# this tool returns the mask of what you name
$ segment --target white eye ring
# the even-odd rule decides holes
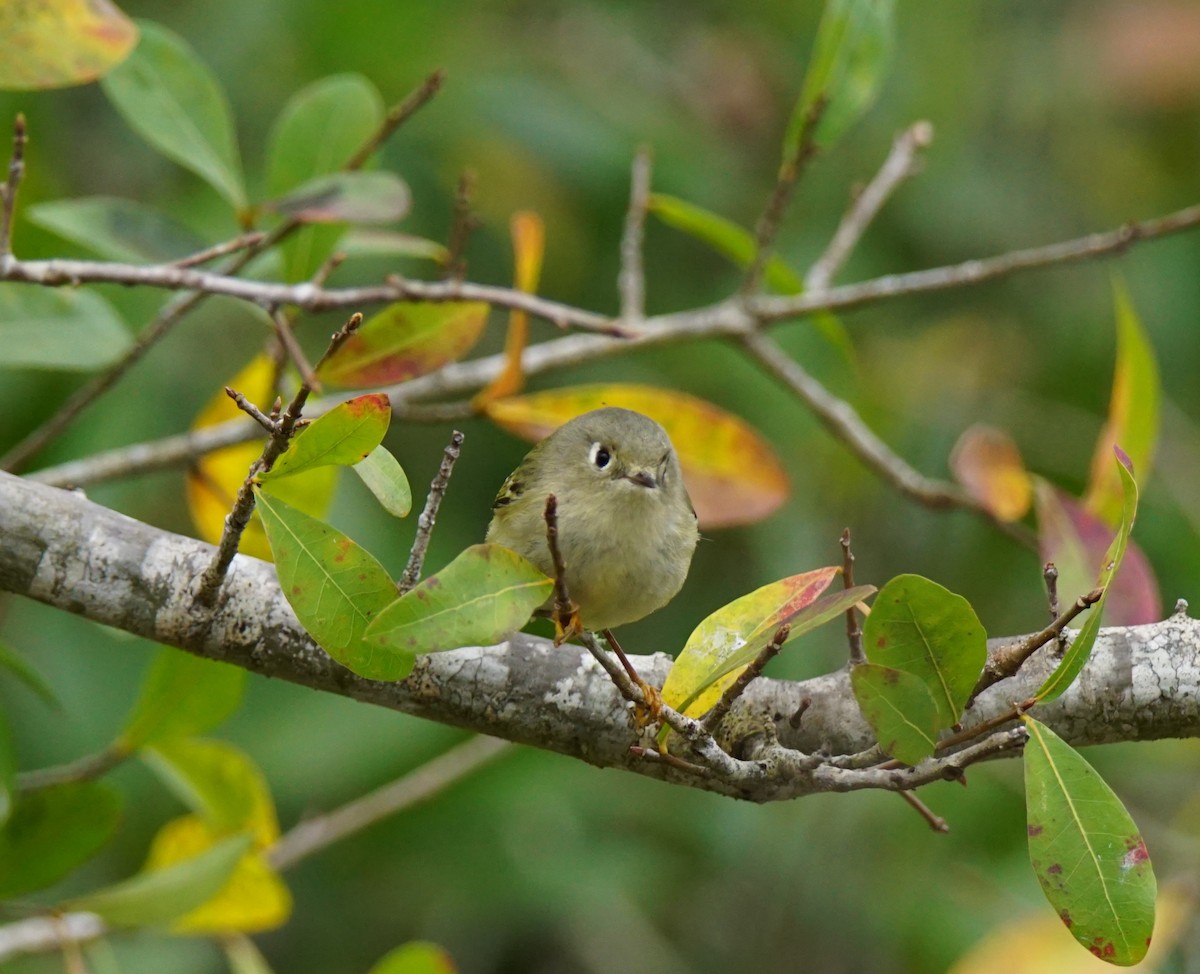
[[[605,445],[599,442],[594,442],[591,446],[589,453],[589,462],[593,464],[597,469],[603,470],[607,468],[611,462],[612,457],[611,452]]]

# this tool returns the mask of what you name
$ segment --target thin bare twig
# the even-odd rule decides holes
[[[481,222],[473,215],[472,208],[476,179],[474,173],[469,170],[462,173],[456,186],[450,231],[448,235],[447,249],[443,267],[443,278],[460,282],[466,277],[467,264],[465,253],[468,239]]]
[[[0,188],[0,258],[8,258],[12,252],[11,240],[15,205],[18,189],[24,173],[24,155],[27,138],[26,122],[23,113],[17,113],[14,123],[13,146],[6,181]]]
[[[104,750],[81,758],[66,764],[17,773],[17,788],[22,792],[32,791],[56,785],[93,780],[102,776],[119,765],[131,755],[128,751],[116,746],[110,746]]]
[[[274,307],[269,314],[275,334],[288,357],[299,373],[302,383],[315,392],[321,392],[321,386],[294,334],[289,316],[280,309]]]
[[[820,291],[827,288],[844,264],[867,228],[896,189],[918,170],[918,152],[932,143],[933,127],[928,121],[918,121],[897,137],[885,162],[870,183],[857,195],[822,254],[809,270],[805,278],[805,291]]]
[[[460,455],[465,436],[462,432],[454,430],[448,445],[444,448],[442,460],[437,473],[431,483],[424,508],[418,519],[417,530],[406,566],[396,587],[401,595],[411,590],[419,580],[433,529],[436,523],[437,516],[456,462]]]
[[[381,125],[372,135],[347,161],[343,167],[347,171],[361,169],[393,134],[402,125],[430,100],[440,90],[445,79],[444,69],[437,69],[425,78],[423,82],[401,102],[390,109]]]
[[[827,105],[827,99],[823,96],[816,99],[809,108],[791,154],[782,162],[770,197],[755,226],[755,252],[744,276],[739,292],[743,296],[752,295],[757,289],[772,253],[776,239],[799,177],[807,163],[815,156],[817,149],[814,139],[818,123]]]
[[[849,651],[849,662],[851,666],[866,662],[862,644],[862,630],[859,624],[857,609],[852,607],[846,611],[846,627]],[[841,535],[840,544],[843,550],[843,583],[846,590],[854,587],[854,569],[855,557],[851,548],[851,534],[848,526]]]
[[[643,251],[644,229],[651,184],[652,157],[648,147],[640,147],[632,162],[630,198],[620,246],[621,268],[618,278],[618,289],[620,300],[620,320],[628,325],[640,322],[645,316],[645,281]]]
[[[1056,565],[1052,562],[1047,562],[1043,568],[1043,579],[1046,587],[1051,621],[1055,620],[1060,614],[1059,598],[1057,588],[1057,582],[1059,575]]]
[[[790,633],[791,626],[785,623],[776,630],[772,638],[754,659],[724,691],[718,701],[701,719],[701,726],[710,734],[714,732],[734,704],[753,680],[760,676],[767,663],[780,652]]]
[[[940,833],[947,833],[951,830],[945,819],[937,815],[922,801],[910,791],[899,791],[900,796],[915,810],[921,815],[933,831]]]
[[[554,572],[554,601],[553,608],[554,618],[558,620],[569,619],[577,612],[577,608],[570,598],[565,579],[566,568],[558,540],[557,497],[551,492],[546,499],[543,515],[546,526],[546,538]]]
[[[259,247],[266,238],[266,234],[262,232],[251,232],[218,244],[171,262],[171,266],[182,267],[192,267],[202,265],[218,258],[247,249]]]
[[[271,865],[281,871],[348,836],[362,831],[371,825],[432,797],[514,747],[510,742],[486,736],[475,736],[436,757],[396,780],[330,812],[298,823],[278,840],[267,854]]]
[[[224,389],[227,396],[234,401],[238,408],[255,420],[268,434],[275,434],[277,427],[277,419],[263,412],[240,392],[227,385]]]
[[[934,752],[943,752],[991,732],[1009,722],[1017,719],[1037,704],[1037,698],[1033,697],[1014,704],[1003,712],[979,724],[968,727],[937,742]]]

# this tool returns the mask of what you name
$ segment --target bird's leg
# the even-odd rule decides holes
[[[567,641],[582,635],[584,629],[581,621],[577,604],[568,599],[564,603],[556,600],[550,615],[555,627],[554,645],[558,646]]]
[[[645,682],[636,671],[610,629],[603,629],[602,634],[622,665],[630,679],[642,692],[645,702],[644,707],[637,707],[634,714],[635,724],[639,730],[659,720],[662,706],[661,692],[657,688]]]

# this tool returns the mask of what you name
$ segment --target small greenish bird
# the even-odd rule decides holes
[[[569,596],[578,605],[578,622],[588,630],[604,630],[638,620],[666,604],[682,588],[698,538],[697,520],[684,484],[680,464],[666,431],[651,418],[629,409],[611,407],[594,410],[568,421],[535,446],[505,482],[495,500],[486,540],[512,548],[553,578],[554,568],[546,537],[545,508],[548,494],[557,499],[559,545],[565,568],[564,576]]]

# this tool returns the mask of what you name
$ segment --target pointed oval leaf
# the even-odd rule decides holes
[[[6,825],[0,831],[0,898],[8,898],[50,886],[87,861],[109,842],[116,830],[120,815],[120,798],[117,792],[100,780],[56,785],[21,794]]]
[[[432,261],[440,265],[445,263],[448,258],[448,251],[444,244],[426,238],[390,230],[363,227],[350,229],[340,240],[339,249],[350,259],[357,257],[411,258]]]
[[[385,394],[375,393],[357,397],[339,404],[310,424],[294,437],[288,448],[269,470],[259,475],[260,482],[271,482],[321,466],[355,466],[378,447],[387,431],[391,417],[390,401]]]
[[[1159,374],[1153,347],[1122,281],[1118,277],[1113,284],[1117,329],[1117,353],[1108,419],[1096,444],[1084,505],[1088,512],[1110,526],[1118,524],[1123,506],[1123,487],[1117,471],[1112,464],[1112,450],[1118,443],[1129,458],[1143,485],[1149,473],[1158,433],[1160,390]]]
[[[218,833],[247,832],[254,838],[255,849],[267,849],[280,835],[274,803],[264,776],[256,764],[241,750],[226,742],[193,738],[177,738],[160,742],[147,750],[142,756],[167,787]]]
[[[9,283],[0,285],[0,368],[38,368],[88,371],[108,366],[120,359],[132,344],[129,333],[115,309],[98,294],[86,290],[51,289]]]
[[[1055,671],[1048,677],[1036,695],[1039,700],[1050,701],[1061,695],[1075,680],[1086,664],[1095,642],[1110,593],[1115,587],[1118,574],[1130,544],[1130,535],[1136,516],[1139,491],[1127,458],[1118,448],[1114,448],[1124,494],[1121,522],[1104,556],[1096,587],[1105,589],[1097,604],[1092,606],[1087,618],[1071,643]]]
[[[406,183],[393,173],[378,171],[373,172],[351,171],[318,176],[264,206],[290,219],[305,223],[338,223],[375,224],[399,221],[407,215],[411,206],[411,194]]]
[[[676,391],[646,386],[614,383],[571,387],[496,400],[485,404],[486,415],[500,426],[530,441],[539,440],[573,417],[603,406],[620,406],[643,413],[660,423],[666,430],[679,456],[688,490],[703,529],[754,523],[767,517],[783,503],[790,489],[787,476],[773,449],[759,433],[741,419],[704,400]]]
[[[489,306],[484,302],[407,302],[394,304],[367,320],[316,373],[322,382],[345,387],[358,388],[398,383],[435,370],[465,354],[478,340],[487,321]]]
[[[413,941],[391,951],[370,968],[368,974],[456,974],[457,969],[449,953],[439,945],[429,942]]]
[[[1154,926],[1156,882],[1146,846],[1134,822],[1112,790],[1076,751],[1039,722],[1027,716],[1022,718],[1029,733],[1024,756],[1030,861],[1046,896],[1076,940],[1096,956],[1113,964],[1130,965],[1142,960],[1149,946]]]
[[[939,725],[938,708],[924,682],[918,677],[904,671],[871,663],[855,665],[850,672],[852,690],[884,753],[913,767],[934,753]]]
[[[262,852],[251,849],[240,856],[224,884],[196,907],[175,920],[171,928],[175,933],[198,934],[250,933],[272,929],[284,923],[290,915],[292,903],[290,891],[266,861]],[[227,839],[227,834],[216,830],[197,816],[184,816],[166,824],[155,837],[145,867],[146,872],[165,869],[193,859]]]
[[[158,653],[143,683],[139,698],[115,746],[128,753],[144,746],[169,739],[202,733],[220,724],[241,705],[247,672],[238,667],[201,658],[174,648],[164,647]]]
[[[225,518],[232,506],[237,492],[247,475],[251,464],[262,454],[261,443],[249,442],[217,450],[200,458],[189,468],[186,481],[187,504],[199,537],[215,545],[221,537]],[[304,513],[320,519],[328,511],[336,485],[337,471],[332,467],[322,467],[272,485],[273,494]],[[273,382],[276,368],[268,355],[259,355],[227,383],[253,402],[265,404],[274,399]],[[222,390],[212,397],[191,427],[199,429],[245,416]],[[257,512],[239,541],[239,552],[270,561],[271,550]]]
[[[102,85],[108,98],[130,126],[159,152],[201,177],[238,210],[245,208],[246,198],[231,112],[225,95],[214,75],[182,38],[153,22],[139,21],[141,37],[136,49],[124,62],[104,77]]]
[[[89,83],[127,58],[137,39],[137,27],[108,0],[25,0],[0,4],[0,90],[46,89]]]
[[[879,593],[864,624],[863,643],[865,654],[870,662],[898,669],[916,676],[924,683],[937,707],[939,731],[956,723],[987,659],[986,635],[983,627],[967,600],[930,580],[916,575],[900,575],[888,582]]]
[[[829,147],[839,139],[874,102],[888,68],[894,41],[894,0],[827,0],[817,34],[801,93],[793,112],[785,139],[783,157],[787,160],[794,157],[807,135],[806,130],[814,107],[819,100],[826,103],[811,140],[818,146]]]
[[[494,644],[520,628],[549,597],[554,583],[519,554],[496,544],[481,544],[468,547],[441,571],[429,577],[387,607],[367,629],[366,639],[391,653],[410,669],[415,654],[443,651],[464,646]]]
[[[1027,513],[1032,503],[1033,493],[1032,480],[1024,465],[1019,449],[1010,436],[1003,430],[977,423],[963,432],[951,453],[949,464],[955,478],[966,490],[968,494],[999,520],[1009,522],[1019,520]]]
[[[306,515],[262,490],[257,490],[257,505],[270,542],[282,591],[303,627],[330,656],[359,675],[378,681],[400,680],[408,671],[411,661],[400,659],[362,638],[368,625],[383,609],[395,600],[395,586],[381,564],[365,550],[327,524]]]
[[[411,510],[412,500],[411,487],[401,466],[394,456],[382,446],[378,446],[362,460],[351,467],[388,513],[398,517],[406,517]]]
[[[690,715],[698,715],[710,709],[717,701],[725,686],[753,660],[782,624],[791,623],[789,642],[852,607],[875,591],[871,586],[860,586],[821,598],[824,591],[841,570],[835,567],[828,567],[778,580],[739,598],[712,613],[692,632],[669,672],[662,691],[664,703]]]
[[[238,863],[250,847],[251,839],[249,835],[236,835],[218,842],[191,858],[160,868],[139,873],[131,878],[66,902],[61,907],[70,910],[83,910],[97,914],[111,925],[134,927],[157,926],[167,923],[193,910],[214,897],[228,882]]]
[[[94,252],[107,259],[133,263],[159,263],[172,261],[200,251],[208,244],[202,238],[166,213],[140,202],[113,197],[96,196],[41,203],[30,207],[24,212],[30,221]]]

